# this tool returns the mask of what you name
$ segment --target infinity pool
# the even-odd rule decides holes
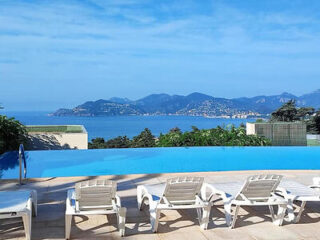
[[[265,170],[286,169],[291,170],[296,169],[305,170],[320,169],[320,147],[188,147],[184,148],[155,148],[121,149],[78,150],[26,151],[27,173],[28,178],[54,177],[71,176],[95,176],[99,175],[161,173],[188,172],[217,171],[250,170]],[[5,179],[17,178],[19,173],[19,166],[16,153],[7,153],[0,156],[0,178]]]

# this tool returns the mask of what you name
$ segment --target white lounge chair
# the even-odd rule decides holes
[[[282,181],[279,186],[277,190],[278,194],[279,194],[285,198],[288,202],[288,208],[287,206],[288,214],[288,220],[295,223],[299,222],[301,216],[306,204],[306,202],[317,201],[315,202],[320,202],[320,191],[315,190],[316,186],[316,185],[309,187],[297,182],[293,181]],[[297,214],[295,216],[294,209],[294,201],[298,201],[301,202],[300,208]],[[317,187],[320,188],[320,186]]]
[[[161,184],[147,185],[141,185],[137,187],[137,198],[138,206],[139,210],[142,210],[143,204],[146,199],[148,200],[150,215],[150,221],[152,228],[152,232],[157,232],[160,213],[161,210],[193,209],[196,209],[197,211],[199,222],[202,229],[207,229],[208,224],[209,220],[209,216],[211,207],[209,203],[203,201],[200,196],[200,193],[204,178],[200,177],[176,177],[176,178],[167,179],[166,183]]]
[[[240,182],[220,183],[208,184],[210,183],[205,183],[201,191],[203,199],[211,200],[214,195],[221,197],[223,201],[224,205],[225,215],[227,224],[230,228],[234,228],[237,218],[240,206],[268,206],[270,211],[273,222],[277,225],[282,225],[283,220],[285,215],[287,205],[287,201],[281,197],[275,195],[275,191],[279,184],[283,176],[277,175],[256,175],[248,177],[244,184]],[[273,209],[273,205],[278,205],[278,213],[276,216]],[[233,219],[232,218],[232,205],[235,205],[235,209]],[[210,194],[209,197],[206,196],[209,190]]]
[[[29,240],[31,239],[32,216],[37,216],[37,192],[34,190],[18,190],[16,191],[0,191],[0,219],[14,218],[18,217],[22,217],[23,222],[24,226],[26,239]]]
[[[90,180],[88,181],[84,181],[76,184],[75,189],[69,190],[67,194],[66,207],[65,220],[66,224],[65,229],[65,238],[70,239],[72,216],[77,215],[99,215],[116,214],[117,218],[119,231],[121,236],[124,236],[125,230],[126,208],[121,207],[121,203],[120,198],[116,193],[117,186],[116,182],[107,180]]]

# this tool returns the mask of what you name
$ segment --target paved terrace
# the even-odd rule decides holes
[[[222,202],[218,201],[212,209],[208,230],[201,230],[196,219],[195,210],[163,211],[161,215],[158,233],[154,234],[150,229],[148,207],[141,211],[137,210],[136,195],[136,186],[142,184],[164,182],[166,178],[185,175],[204,176],[207,182],[243,181],[248,175],[263,173],[271,173],[282,174],[288,179],[292,179],[307,185],[311,184],[312,177],[320,175],[320,171],[249,171],[245,172],[215,172],[180,174],[136,175],[106,176],[97,178],[107,178],[118,182],[118,192],[122,199],[122,205],[128,208],[126,230],[126,237],[121,239],[134,240],[172,240],[241,239],[255,240],[259,239],[320,239],[320,203],[308,204],[299,224],[290,224],[285,222],[283,227],[273,225],[267,208],[249,208],[241,209],[239,218],[236,224],[236,228],[231,230],[226,225],[224,217]],[[11,181],[0,181],[0,190],[32,188],[38,190],[38,216],[33,218],[32,239],[64,239],[64,216],[66,192],[77,182],[98,177],[70,177],[66,178],[36,179],[30,180],[21,188]],[[112,216],[91,216],[89,217],[75,217],[72,226],[71,239],[120,239],[116,226],[116,218]],[[19,218],[0,222],[0,239],[24,239],[24,232],[22,222]]]

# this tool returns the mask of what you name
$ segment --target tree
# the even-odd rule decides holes
[[[126,136],[118,136],[118,137],[111,139],[106,142],[106,148],[129,148],[131,146],[131,142],[129,138]]]
[[[0,154],[5,153],[3,152],[14,150],[18,150],[20,144],[22,143],[26,143],[27,141],[27,132],[25,126],[23,125],[18,121],[13,118],[7,118],[6,116],[0,115]]]
[[[106,144],[104,138],[98,137],[99,138],[92,139],[91,142],[88,143],[88,148],[91,149],[101,149],[106,148]]]
[[[296,118],[300,120],[306,120],[310,119],[313,114],[315,113],[315,109],[312,107],[300,107],[302,108],[298,108],[297,111]]]
[[[305,107],[297,108],[294,100],[290,100],[290,101],[286,103],[277,110],[276,111],[272,113],[272,116],[270,120],[272,122],[276,121],[285,122],[299,121],[303,121],[306,123],[307,127],[307,132],[310,133],[315,134],[319,134],[320,132],[320,110],[316,112],[314,108],[312,107]]]
[[[320,110],[316,112],[312,118],[308,121],[307,128],[308,133],[316,134],[320,134]]]
[[[271,121],[275,122],[276,121],[287,122],[291,122],[297,120],[297,115],[298,111],[296,107],[296,104],[295,100],[291,100],[289,101],[281,106],[281,107],[271,114]]]
[[[155,147],[156,143],[155,142],[155,138],[152,134],[150,130],[147,128],[146,128],[137,136],[133,137],[132,141],[131,142],[131,147],[136,148],[151,147]]]
[[[169,130],[171,131],[168,132],[173,133],[182,133],[180,128],[176,127]]]

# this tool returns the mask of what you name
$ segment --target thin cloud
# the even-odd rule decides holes
[[[32,81],[44,81],[55,78],[58,83],[69,81],[75,83],[80,79],[85,82],[92,81],[100,81],[105,76],[109,81],[119,83],[121,79],[125,85],[135,81],[137,88],[143,89],[146,81],[161,82],[161,89],[165,91],[163,82],[176,83],[176,87],[183,82],[190,80],[190,88],[201,82],[203,86],[212,86],[212,92],[221,91],[220,97],[225,93],[223,84],[216,83],[213,87],[211,81],[224,78],[230,82],[240,81],[255,82],[255,75],[264,81],[275,73],[287,80],[305,74],[314,79],[320,75],[318,68],[320,49],[320,26],[319,21],[320,3],[311,7],[305,6],[308,11],[298,8],[276,8],[265,10],[261,8],[251,9],[236,6],[230,1],[202,1],[176,0],[166,1],[114,0],[106,1],[94,0],[78,1],[74,0],[68,1],[58,0],[54,1],[0,1],[0,57],[0,74],[8,79],[32,79]],[[253,91],[246,89],[235,89],[230,95],[238,95],[244,91]],[[179,90],[180,93],[189,92],[188,88]],[[146,89],[136,95],[142,95],[149,90]],[[256,62],[260,66],[253,66]]]

